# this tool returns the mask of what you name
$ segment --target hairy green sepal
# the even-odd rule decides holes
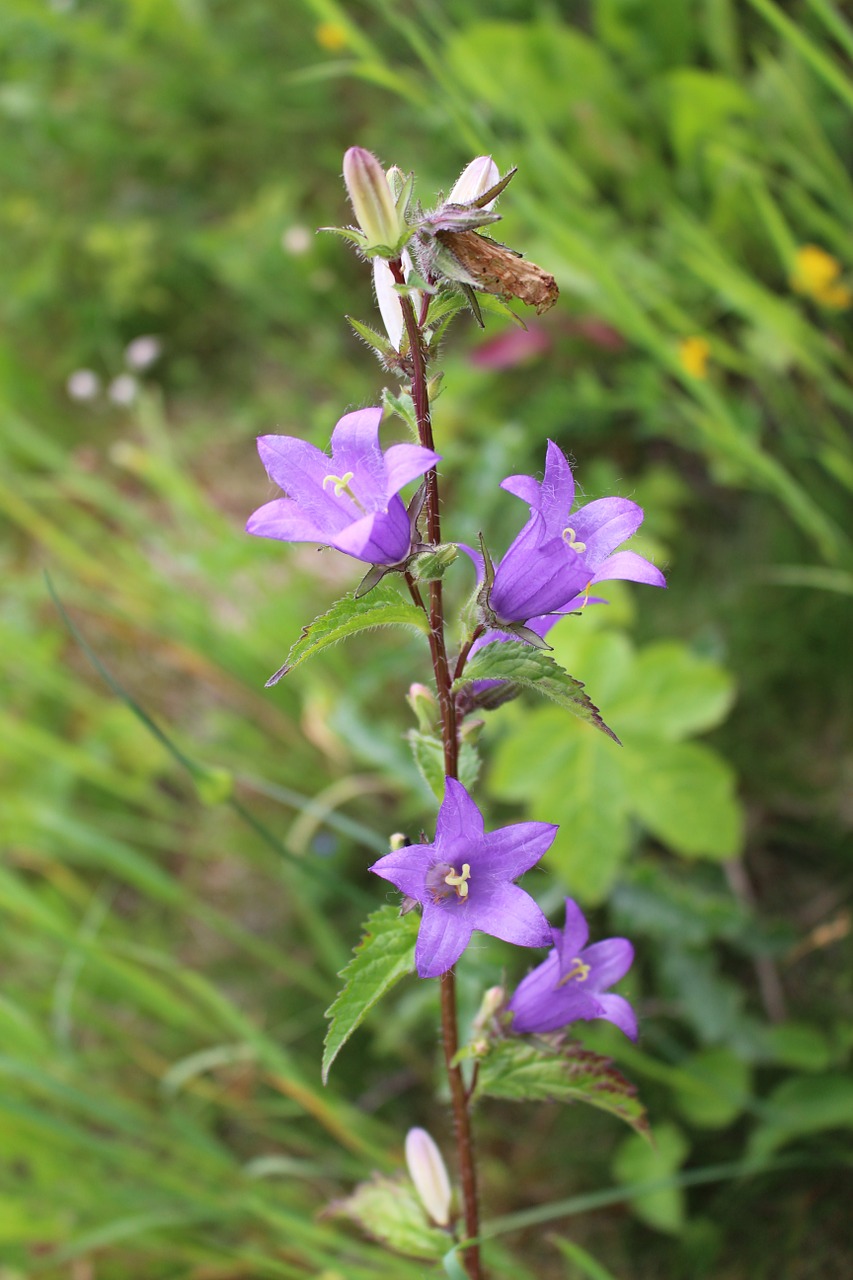
[[[394,586],[380,584],[371,590],[369,595],[362,598],[349,595],[339,600],[326,612],[305,627],[291,649],[286,662],[267,683],[268,688],[303,662],[328,646],[366,629],[390,625],[399,625],[427,634],[430,626],[423,611],[404,600]]]
[[[330,1023],[324,1045],[322,1065],[322,1078],[325,1085],[332,1064],[343,1046],[371,1009],[394,985],[414,968],[414,948],[420,917],[416,912],[400,917],[398,908],[387,903],[370,915],[365,922],[363,937],[354,950],[353,958],[339,975],[344,981],[344,986],[326,1013]]]
[[[518,1101],[582,1102],[607,1112],[622,1120],[637,1132],[646,1136],[648,1124],[645,1108],[638,1098],[636,1088],[614,1066],[611,1060],[583,1048],[576,1042],[556,1037],[529,1037],[511,1038],[494,1043],[479,1063],[476,1094]]]
[[[454,691],[479,680],[500,680],[534,690],[571,711],[574,715],[598,728],[618,743],[619,739],[605,723],[598,709],[583,690],[583,684],[571,676],[548,653],[517,641],[490,643],[478,651],[466,665],[463,673],[454,683]]]

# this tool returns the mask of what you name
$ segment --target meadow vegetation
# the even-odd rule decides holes
[[[357,581],[358,569],[330,554],[245,536],[245,518],[270,495],[253,437],[274,430],[323,444],[342,412],[376,402],[385,376],[343,318],[371,319],[370,271],[320,226],[347,222],[340,156],[354,142],[418,175],[425,202],[478,153],[521,171],[503,198],[500,235],[557,276],[561,303],[523,332],[494,317],[459,322],[447,339],[445,388],[434,409],[461,538],[476,543],[478,521],[502,547],[518,532],[500,477],[538,469],[548,437],[573,457],[587,497],[620,492],[647,510],[637,548],[667,570],[665,594],[615,584],[609,606],[554,634],[557,657],[592,690],[623,749],[550,706],[518,700],[490,717],[483,785],[493,824],[544,816],[562,826],[536,891],[549,910],[571,892],[605,935],[622,931],[636,942],[632,997],[642,1020],[638,1047],[606,1028],[583,1034],[640,1086],[657,1140],[654,1148],[593,1109],[485,1102],[477,1113],[491,1274],[509,1278],[800,1280],[842,1274],[851,1255],[849,1130],[853,1126],[851,936],[853,318],[853,27],[833,0],[674,0],[672,4],[334,0],[5,0],[1,13],[0,151],[0,483],[3,701],[0,707],[0,1280],[343,1280],[424,1275],[320,1210],[373,1171],[400,1168],[406,1128],[423,1123],[441,1144],[446,1113],[429,1105],[435,1070],[436,984],[407,980],[345,1048],[325,1089],[319,1068],[327,1009],[365,914],[386,898],[366,874],[394,830],[420,831],[435,807],[406,745],[408,684],[428,671],[424,641],[381,631],[325,652],[268,691],[263,687],[307,622]],[[460,967],[460,1001],[470,1018],[481,987],[522,976],[527,957],[485,938]],[[461,601],[474,580],[460,562],[450,583]]]

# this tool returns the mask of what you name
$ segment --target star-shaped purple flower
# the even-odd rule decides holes
[[[598,582],[620,578],[662,587],[666,585],[661,571],[634,551],[616,551],[637,530],[643,519],[643,510],[633,501],[618,497],[602,498],[586,504],[570,514],[574,498],[574,480],[569,462],[556,444],[548,442],[544,481],[525,475],[509,476],[500,486],[520,498],[530,506],[530,518],[497,566],[489,595],[489,608],[498,624],[527,624],[548,614],[553,619],[578,608],[587,600],[590,587]],[[472,555],[482,576],[482,558],[463,547]]]
[[[514,1014],[511,1029],[514,1033],[543,1033],[557,1030],[576,1020],[604,1019],[613,1023],[631,1039],[636,1040],[638,1032],[636,1015],[626,999],[606,991],[627,973],[633,961],[633,947],[626,938],[610,938],[587,947],[588,927],[581,910],[573,900],[566,898],[566,922],[563,930],[553,929],[553,949],[542,963],[520,982],[507,1007]]]
[[[475,929],[520,946],[533,947],[549,945],[552,932],[541,910],[530,896],[512,882],[539,861],[552,843],[558,827],[542,822],[518,823],[486,834],[482,815],[462,784],[451,778],[446,779],[444,799],[437,815],[435,843],[407,846],[384,856],[369,869],[392,883],[406,896],[422,904],[423,913],[415,951],[416,968],[421,978],[438,977],[452,967],[465,949]]]
[[[269,475],[289,496],[271,501],[254,512],[246,526],[249,533],[291,542],[309,542],[329,545],[357,559],[377,565],[398,565],[412,552],[413,534],[410,519],[399,492],[408,482],[422,475],[439,461],[441,456],[417,444],[395,444],[382,453],[378,440],[381,406],[349,413],[338,421],[331,438],[332,457],[300,438],[269,434],[258,439],[258,451]]]

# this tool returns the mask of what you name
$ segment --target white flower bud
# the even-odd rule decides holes
[[[66,391],[71,399],[82,402],[93,400],[99,393],[101,384],[98,375],[90,369],[83,368],[74,371],[68,378],[66,382]]]
[[[440,1152],[431,1136],[423,1128],[414,1128],[408,1131],[405,1142],[405,1157],[410,1176],[421,1201],[431,1219],[440,1226],[446,1226],[450,1223],[451,1188],[447,1171]]]
[[[108,396],[112,403],[121,407],[126,407],[132,404],[137,397],[139,385],[135,377],[129,374],[121,374],[112,380],[108,388]]]
[[[132,370],[138,372],[144,371],[157,361],[162,352],[162,343],[155,335],[141,335],[130,342],[126,348],[124,355],[126,365]]]
[[[470,162],[462,173],[449,194],[447,203],[456,204],[467,204],[481,196],[499,181],[500,175],[497,166],[490,156],[481,156]],[[485,209],[490,209],[494,201],[490,201]]]

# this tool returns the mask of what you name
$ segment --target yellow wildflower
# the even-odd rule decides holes
[[[338,52],[348,45],[348,37],[345,28],[339,23],[328,21],[319,24],[315,30],[315,38],[320,47],[329,52]]]
[[[678,346],[678,357],[682,367],[689,376],[704,380],[708,375],[708,363],[710,352],[710,346],[704,338],[697,336],[689,336],[681,341]]]
[[[810,298],[828,308],[839,310],[848,308],[853,302],[853,290],[838,281],[842,268],[840,262],[832,255],[816,245],[804,245],[797,250],[790,278],[790,285],[794,291]]]

